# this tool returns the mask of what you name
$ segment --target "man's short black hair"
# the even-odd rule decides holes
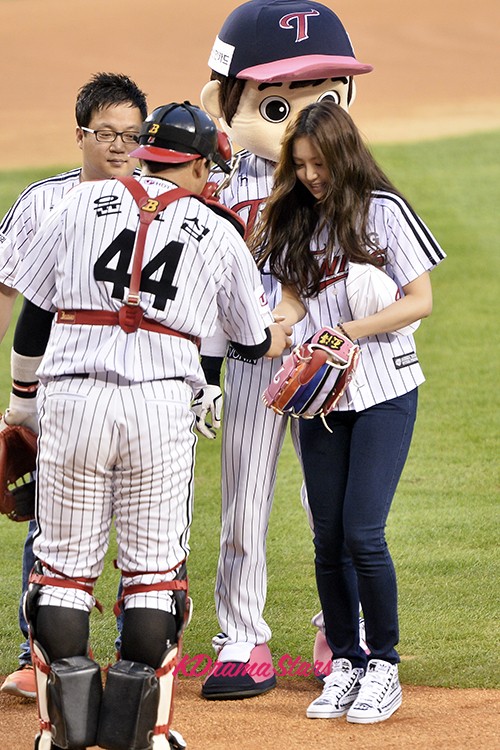
[[[75,110],[76,120],[79,127],[88,127],[92,117],[93,113],[111,105],[128,104],[139,109],[143,120],[147,117],[147,108],[146,95],[127,75],[110,73],[97,73],[80,89],[77,96]]]

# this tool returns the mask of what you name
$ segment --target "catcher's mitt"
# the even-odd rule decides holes
[[[36,466],[37,436],[33,431],[26,427],[18,425],[11,425],[0,431],[0,513],[7,515],[13,521],[25,521],[34,518],[35,490],[34,474]]]
[[[333,410],[350,382],[355,371],[360,353],[359,346],[353,342],[338,329],[326,327],[317,332],[310,341],[294,348],[263,394],[262,398],[265,404],[279,414],[288,414],[293,417],[311,418],[318,415],[323,417]]]

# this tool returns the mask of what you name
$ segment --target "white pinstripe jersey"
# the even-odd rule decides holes
[[[222,191],[220,198],[222,204],[230,208],[242,218],[247,227],[246,236],[250,233],[272,189],[275,164],[245,150],[241,152],[241,157],[237,171],[227,188]],[[271,309],[279,302],[279,283],[268,274],[263,274],[263,283]],[[210,178],[216,181],[226,176],[220,172],[214,172]]]
[[[41,180],[30,185],[23,191],[4,217],[0,225],[0,282],[12,287],[20,260],[26,252],[33,238],[43,219],[80,180],[81,169],[78,168]]]
[[[425,224],[404,200],[393,194],[378,192],[373,197],[370,214],[370,231],[378,236],[379,247],[387,249],[388,262],[385,270],[401,288],[434,267],[446,257],[443,251]],[[381,334],[361,341],[362,354],[355,382],[346,392],[336,408],[361,410],[407,392],[423,382],[425,378],[418,362],[413,336],[403,337],[390,334]],[[246,151],[242,155],[238,171],[230,184],[221,194],[221,201],[241,216],[252,228],[272,188],[274,164]],[[308,314],[304,320],[294,327],[293,343],[301,343],[323,326],[351,320],[345,289],[347,270],[346,260],[338,247],[337,260],[332,269],[325,269],[324,288],[318,297],[307,301]],[[261,276],[271,309],[280,301],[280,284],[264,269]],[[311,249],[320,259],[321,253],[313,238]]]
[[[141,305],[144,315],[180,332],[200,337],[211,337],[219,318],[226,337],[247,346],[262,343],[272,318],[255,264],[245,244],[229,222],[220,218],[195,197],[187,197],[172,203],[151,223],[146,240],[141,281]],[[130,282],[132,248],[138,223],[138,209],[127,189],[115,180],[81,183],[46,218],[20,265],[15,287],[36,305],[46,310],[69,309],[119,310]],[[38,373],[42,382],[61,375],[114,372],[136,382],[176,377],[185,379],[195,391],[205,384],[196,347],[186,339],[140,330],[128,335],[118,326],[54,325],[45,356]],[[150,195],[155,196],[175,187],[173,183],[154,177],[141,177],[140,182]]]
[[[377,191],[373,193],[369,215],[369,233],[377,238],[378,247],[385,249],[387,260],[385,270],[400,288],[413,281],[424,273],[431,270],[446,257],[443,251],[423,221],[418,217],[405,200],[392,193]],[[354,383],[348,388],[337,407],[342,410],[349,409],[362,410],[410,391],[422,383],[425,379],[417,358],[415,343],[413,335],[380,334],[359,340],[361,355]],[[348,264],[339,246],[329,267],[325,265],[321,238],[316,237],[311,240],[311,251],[325,267],[319,296],[304,301],[308,309],[305,334],[306,339],[323,326],[352,320],[346,293],[346,283]]]
[[[237,171],[228,187],[223,190],[220,197],[221,203],[230,208],[242,218],[247,227],[246,236],[250,233],[272,189],[275,167],[274,163],[245,150],[241,152],[241,157]],[[261,272],[261,278],[271,310],[277,305],[281,298],[281,284],[264,268]],[[292,339],[296,344],[304,340],[303,325],[301,321],[293,327]],[[220,181],[225,175],[219,171],[214,171],[209,178],[215,181]],[[209,353],[224,355],[224,348],[217,351],[218,341]]]

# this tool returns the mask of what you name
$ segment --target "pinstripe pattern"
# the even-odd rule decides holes
[[[217,615],[221,629],[233,642],[242,641],[258,644],[266,642],[271,638],[271,631],[263,616],[267,590],[266,538],[274,491],[278,459],[289,420],[296,450],[298,445],[298,422],[280,417],[262,405],[261,394],[281,365],[281,358],[248,363],[234,358],[230,351],[226,366],[222,452],[222,528],[215,594]],[[243,152],[237,174],[221,195],[221,201],[241,216],[251,228],[273,186],[274,164],[248,152]],[[280,300],[280,286],[270,274],[262,273],[262,280],[271,308]],[[301,338],[300,325],[294,330],[294,338]]]
[[[38,528],[33,549],[43,562],[71,578],[96,578],[101,573],[113,517],[116,523],[119,568],[134,575],[124,578],[124,587],[173,579],[172,569],[188,555],[192,507],[194,450],[193,417],[190,407],[193,390],[205,385],[196,347],[186,339],[140,330],[128,335],[119,327],[54,324],[39,375],[45,385],[39,405],[40,423],[37,514]],[[195,198],[182,198],[160,213],[149,229],[144,254],[140,301],[145,316],[194,336],[210,336],[220,319],[225,336],[246,345],[260,344],[272,319],[257,269],[245,245],[232,226]],[[130,283],[132,245],[138,223],[138,209],[126,187],[114,180],[81,183],[47,215],[19,264],[15,285],[26,297],[44,310],[69,309],[119,310]],[[45,586],[40,603],[88,609],[94,605],[92,595],[69,588]],[[149,591],[127,597],[125,607],[151,607],[173,611],[171,591]],[[158,178],[139,178],[149,194],[154,196],[176,186]]]
[[[231,350],[226,369],[222,457],[222,524],[220,553],[216,585],[216,608],[221,629],[233,641],[247,641],[258,644],[269,640],[271,632],[263,616],[267,589],[266,537],[272,502],[278,457],[282,446],[288,419],[277,416],[262,405],[261,394],[281,364],[280,360],[248,363],[231,358]],[[403,199],[388,193],[376,193],[373,198],[370,220],[373,232],[379,234],[380,246],[388,249],[387,273],[402,287],[436,265],[446,256],[425,225]],[[407,392],[424,380],[418,362],[396,370],[395,361],[415,350],[413,338],[382,335],[364,341],[362,363],[356,381],[360,388],[348,390],[337,408],[360,409],[395,396],[395,391]],[[243,152],[238,173],[220,199],[253,226],[272,187],[274,165],[248,152]],[[324,290],[317,299],[308,301],[309,314],[302,323],[294,327],[294,343],[302,342],[322,326],[351,319],[345,292],[347,264],[339,249],[337,261],[332,268],[325,271]],[[280,300],[280,285],[265,271],[262,278],[271,309]],[[310,248],[321,259],[321,238]],[[291,420],[292,438],[296,446],[297,421]],[[307,499],[302,489],[302,503],[308,513]]]
[[[199,337],[208,337],[214,332],[219,318],[227,338],[246,345],[261,343],[265,337],[264,328],[272,322],[269,307],[261,302],[262,286],[255,265],[241,238],[227,221],[220,219],[196,198],[184,198],[168,206],[151,225],[146,241],[143,269],[165,248],[170,252],[172,243],[180,243],[181,251],[173,280],[175,298],[164,301],[163,306],[155,301],[157,292],[141,291],[141,305],[145,316],[176,330]],[[95,280],[96,264],[113,241],[125,231],[132,235],[138,224],[136,204],[124,186],[113,180],[82,184],[58,205],[43,224],[20,265],[15,284],[26,297],[43,309],[120,309],[124,293],[115,293],[113,281]],[[113,371],[135,382],[176,377],[185,378],[195,391],[205,384],[196,348],[190,341],[140,330],[130,336],[117,326],[55,325],[39,374],[42,382],[61,375]],[[141,182],[151,196],[157,195],[175,186],[157,178],[140,177]],[[147,277],[158,283],[162,280],[163,263]],[[118,262],[116,256],[109,261],[110,266]]]
[[[298,443],[298,421],[280,417],[265,407],[261,399],[261,394],[281,364],[281,360],[260,360],[254,365],[228,359],[226,369],[222,453],[222,521],[220,554],[216,582],[216,607],[220,626],[232,641],[267,642],[272,634],[263,616],[267,590],[266,538],[274,492],[278,460],[289,421],[296,442]]]
[[[445,258],[445,254],[421,219],[416,215],[404,199],[389,193],[376,191],[373,196],[369,217],[369,232],[377,236],[379,246],[386,249],[387,257],[386,272],[401,288],[435,267]],[[361,355],[355,379],[342,398],[336,408],[340,410],[351,409],[359,411],[408,392],[423,383],[425,379],[417,358],[415,342],[412,335],[380,334],[360,341]],[[341,250],[337,248],[337,263],[324,275],[323,290],[317,297],[307,301],[308,311],[303,332],[305,338],[312,336],[319,328],[352,319],[346,293],[346,271]],[[324,238],[316,237],[311,241],[311,250],[319,263],[324,259],[321,250],[324,245]]]
[[[74,169],[31,184],[22,192],[17,200],[9,210],[0,224],[0,282],[12,287],[20,260],[26,252],[35,234],[43,219],[75,185],[79,184],[81,169]]]
[[[172,381],[131,384],[118,380],[68,378],[48,382],[40,411],[41,423],[39,442],[37,519],[39,526],[34,545],[35,554],[52,567],[70,577],[96,578],[102,571],[113,514],[115,518],[118,544],[118,566],[125,571],[152,571],[150,575],[139,575],[125,579],[125,585],[173,579],[175,573],[164,573],[186,557],[189,551],[189,531],[192,515],[194,449],[196,440],[192,431],[191,390],[185,383]],[[48,586],[43,589],[41,604],[62,604],[82,609],[91,608],[93,598],[81,592]],[[164,591],[133,595],[127,602],[127,606],[149,606],[170,609],[170,593]]]

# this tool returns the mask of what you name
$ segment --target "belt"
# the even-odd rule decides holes
[[[147,331],[174,336],[187,339],[200,348],[200,339],[195,336],[174,330],[152,319],[143,317],[142,309],[136,306],[124,305],[118,312],[94,310],[58,310],[56,320],[58,324],[101,325],[118,325],[127,333],[134,332],[139,328]]]

